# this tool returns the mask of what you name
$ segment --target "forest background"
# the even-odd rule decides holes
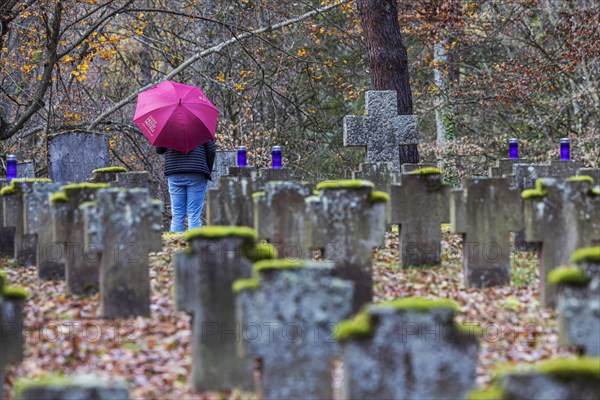
[[[166,78],[201,87],[221,112],[217,133],[218,148],[231,149],[244,144],[248,149],[250,165],[269,166],[271,145],[283,145],[285,164],[296,169],[300,177],[312,181],[349,175],[364,158],[364,150],[342,147],[342,117],[364,113],[364,93],[371,85],[367,50],[355,1],[221,0],[2,0],[0,11],[0,101],[0,158],[13,151],[21,159],[35,159],[38,177],[46,174],[47,136],[70,130],[96,131],[109,135],[114,164],[133,170],[147,170],[165,186],[158,157],[132,121],[137,92]],[[442,163],[449,180],[456,185],[465,176],[484,174],[495,160],[506,156],[508,138],[519,138],[522,157],[539,161],[558,159],[559,139],[571,138],[574,158],[597,168],[600,151],[599,97],[600,61],[600,6],[594,0],[513,0],[491,1],[447,0],[398,0],[398,24],[407,50],[414,113],[420,117],[420,161]]]

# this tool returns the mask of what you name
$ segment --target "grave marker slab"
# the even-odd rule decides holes
[[[76,131],[54,135],[48,138],[48,169],[49,177],[53,182],[64,183],[73,183],[84,182],[91,176],[94,169],[108,167],[110,163],[109,140],[107,136],[95,133]]]
[[[449,221],[449,202],[448,198],[450,189],[449,185],[443,183],[443,176],[438,168],[422,168],[402,175],[400,184],[391,185],[391,203],[392,215],[391,222],[399,225],[399,234],[401,254],[401,262],[404,269],[413,266],[440,265],[441,261],[441,224]]]
[[[481,288],[502,285],[508,285],[510,281],[510,247],[509,234],[520,229],[521,215],[521,204],[518,190],[509,186],[509,181],[505,178],[474,177],[467,180],[464,185],[464,189],[454,190],[451,195],[450,210],[452,233],[463,233],[463,264],[465,279],[465,286]]]
[[[589,176],[593,178],[595,184],[598,185],[600,184],[600,168],[579,168],[577,171],[577,176]]]
[[[17,177],[20,178],[35,178],[35,165],[34,161],[25,161],[21,162],[18,162],[17,167]]]
[[[309,234],[312,247],[321,250],[323,259],[335,262],[335,276],[351,281],[355,284],[353,303],[353,312],[358,311],[362,305],[372,301],[372,253],[374,248],[383,244],[386,226],[388,195],[382,192],[374,192],[372,183],[367,181],[353,180],[343,180],[339,181],[324,181],[317,185],[318,196],[307,197],[308,213],[310,220]]]
[[[396,175],[393,169],[393,164],[386,162],[382,162],[380,163],[363,163],[359,164],[359,171],[352,171],[352,179],[358,179],[370,181],[374,184],[374,188],[379,191],[390,193],[390,186],[394,183],[396,183]]]
[[[57,400],[81,400],[85,399],[104,400],[129,400],[129,395],[126,383],[123,381],[112,381],[91,375],[79,375],[68,377],[61,375],[54,376],[50,375],[34,379],[23,379],[18,382],[18,386],[21,387],[20,400],[36,400],[40,399]]]
[[[240,178],[227,176],[223,176],[219,181],[219,185],[215,188],[207,189],[207,217],[208,225],[229,226],[245,226],[252,227],[254,223],[252,194],[258,190],[258,181],[243,177]]]
[[[489,177],[498,177],[500,178],[504,176],[513,174],[513,166],[516,164],[529,164],[529,160],[520,158],[516,159],[510,159],[504,158],[497,161],[496,165],[489,168]]]
[[[366,163],[390,162],[394,171],[400,171],[400,147],[409,144],[418,144],[418,118],[414,115],[397,115],[397,91],[366,91],[366,116],[344,116],[344,146],[357,146],[366,147]]]
[[[233,150],[217,150],[214,163],[213,168],[211,175],[212,180],[207,182],[207,189],[213,189],[217,187],[219,183],[220,178],[228,173],[228,167],[234,167],[237,163],[237,151]]]
[[[4,227],[4,208],[3,203],[4,202],[0,201],[0,257],[8,256],[13,257],[15,252],[14,243],[15,227]],[[10,184],[5,178],[0,178],[0,190]]]
[[[273,260],[254,263],[255,279],[239,281],[233,284],[237,295],[236,302],[238,321],[245,330],[242,335],[244,352],[262,361],[262,399],[332,399],[332,366],[338,346],[332,335],[335,324],[350,315],[353,286],[351,282],[332,277],[333,267],[330,263],[315,263],[308,261],[295,261]]]

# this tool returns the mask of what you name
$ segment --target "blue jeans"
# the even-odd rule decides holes
[[[188,229],[198,228],[202,226],[201,218],[200,218],[206,190],[207,183],[207,179],[203,174],[187,173],[168,175],[169,190],[171,201],[172,220],[171,223],[171,232],[184,232],[184,221],[187,213],[188,223]]]

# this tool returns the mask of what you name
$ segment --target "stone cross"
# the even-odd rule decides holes
[[[457,306],[446,299],[413,298],[407,297],[369,306],[353,319],[342,322],[336,328],[336,336],[341,342],[344,370],[341,399],[456,399],[465,398],[467,393],[475,384],[479,345],[473,328],[462,328],[453,321]]]
[[[36,400],[41,399],[64,400],[84,399],[105,400],[129,400],[129,395],[127,385],[123,380],[113,381],[92,375],[79,375],[67,377],[63,375],[48,375],[40,378],[28,379],[20,379],[16,384],[20,389],[20,400]]]
[[[254,193],[254,227],[258,232],[259,238],[264,239],[276,247],[280,258],[303,259],[313,259],[308,238],[308,226],[306,212],[306,198],[312,195],[311,184],[299,182],[283,182],[275,181],[265,183],[264,191]]]
[[[13,257],[15,253],[14,239],[15,233],[15,227],[4,226],[4,208],[3,203],[4,202],[0,201],[0,257],[8,256]],[[0,190],[5,187],[9,186],[9,182],[4,178],[0,178]]]
[[[253,364],[252,359],[238,355],[238,349],[241,338],[241,327],[236,325],[235,310],[235,296],[231,289],[234,281],[250,277],[252,273],[252,262],[249,254],[256,243],[256,231],[247,227],[235,227],[209,226],[190,232],[185,236],[190,246],[185,250],[176,254],[174,261],[177,308],[192,314],[192,382],[195,391],[216,391],[231,390],[236,387],[250,389],[253,383]]]
[[[77,131],[73,131],[55,135],[48,138],[48,169],[49,177],[53,182],[64,183],[76,183],[85,181],[91,176],[94,169],[106,167],[110,166],[109,138],[105,135],[94,133]]]
[[[418,120],[416,115],[397,115],[397,91],[366,91],[366,116],[344,116],[344,146],[366,146],[366,163],[390,162],[394,171],[400,171],[400,146],[410,144],[418,144],[419,137],[418,132]]]
[[[391,222],[399,225],[401,257],[402,266],[406,268],[413,266],[439,265],[441,261],[441,224],[449,221],[449,197],[450,186],[443,183],[443,176],[438,168],[422,168],[401,176],[401,182],[391,186],[391,203],[392,215]]]
[[[559,338],[562,345],[569,346],[577,346],[584,355],[599,357],[600,353],[600,309],[600,246],[579,249],[571,256],[575,266],[567,266],[555,269],[549,274],[549,282],[557,286],[557,304],[559,328]]]
[[[160,201],[150,199],[149,189],[139,188],[130,189],[116,188],[105,188],[97,192],[97,200],[80,205],[80,211],[83,215],[86,244],[94,243],[101,253],[99,279],[101,314],[105,318],[125,318],[150,315],[150,295],[149,252],[162,250],[162,226],[161,221],[162,205]]]
[[[237,293],[236,302],[238,321],[242,328],[243,352],[261,360],[262,369],[262,398],[266,400],[277,399],[332,399],[332,366],[338,347],[333,337],[335,324],[351,314],[353,283],[332,276],[333,268],[330,263],[315,263],[311,261],[272,260],[254,263],[254,279],[238,281],[232,287]]]
[[[340,181],[324,181],[317,185],[318,196],[312,196],[307,199],[310,222],[309,232],[312,248],[320,250],[324,260],[335,262],[336,276],[354,282],[355,286],[353,302],[353,312],[358,311],[362,305],[372,301],[372,254],[375,247],[383,245],[386,226],[387,204],[390,198],[387,194],[373,191],[373,184],[367,181],[353,180],[342,180]]]
[[[465,182],[464,189],[452,190],[450,198],[450,218],[452,233],[463,233],[463,264],[466,287],[474,287],[481,288],[493,286],[506,285],[510,284],[510,248],[509,233],[520,230],[521,214],[521,204],[518,190],[509,187],[509,181],[505,178],[472,177]]]
[[[556,293],[554,285],[548,283],[548,274],[557,267],[565,265],[569,262],[570,256],[578,247],[582,247],[600,244],[600,196],[594,193],[590,180],[574,180],[560,181],[550,178],[538,180],[538,187],[523,192],[522,196],[525,201],[525,236],[527,241],[539,243],[541,249],[539,256],[541,269],[540,271],[541,299],[544,307],[556,307]]]
[[[96,244],[85,244],[83,215],[79,207],[83,203],[95,200],[98,190],[108,187],[106,183],[82,183],[63,186],[62,191],[56,193],[50,197],[52,212],[52,222],[54,239],[58,246],[62,248],[62,253],[64,258],[66,282],[69,293],[79,295],[90,295],[98,291],[99,285],[99,278],[100,258]]]

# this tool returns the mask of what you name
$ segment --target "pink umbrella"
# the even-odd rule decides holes
[[[187,154],[196,147],[213,139],[216,129],[217,120],[219,112],[199,88],[171,81],[165,81],[139,94],[134,119],[135,123],[150,141],[152,145],[164,147],[179,151]]]

